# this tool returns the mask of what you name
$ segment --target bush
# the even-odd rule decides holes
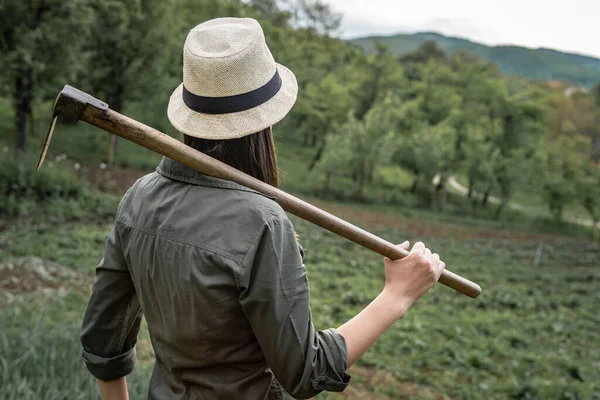
[[[76,175],[74,171],[68,169],[58,164],[45,165],[39,172],[35,172],[35,161],[31,159],[24,160],[22,167],[18,165],[14,156],[9,156],[0,160],[0,194],[2,198],[0,202],[0,213],[16,214],[20,206],[28,202],[45,202],[56,199],[80,199],[86,188],[86,183]]]

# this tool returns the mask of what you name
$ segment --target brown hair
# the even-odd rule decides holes
[[[197,150],[229,165],[253,177],[278,188],[279,182],[278,169],[271,126],[257,133],[234,139],[222,140],[211,140],[193,137],[188,135],[183,135],[185,144]]]

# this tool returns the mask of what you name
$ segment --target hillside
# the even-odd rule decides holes
[[[423,41],[434,40],[449,54],[462,50],[476,54],[495,63],[507,74],[511,75],[516,74],[538,80],[561,80],[586,87],[590,87],[600,82],[600,59],[576,54],[562,52],[545,48],[533,49],[515,46],[489,46],[456,37],[448,37],[434,32],[425,32],[413,34],[399,34],[391,36],[356,38],[350,41],[368,51],[372,50],[377,39],[386,44],[393,53],[401,54],[415,50]]]

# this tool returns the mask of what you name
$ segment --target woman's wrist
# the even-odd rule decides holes
[[[411,307],[414,302],[414,300],[408,296],[399,295],[393,292],[387,288],[384,288],[378,297],[383,304],[387,311],[391,315],[396,319],[394,320],[400,319],[407,311]]]

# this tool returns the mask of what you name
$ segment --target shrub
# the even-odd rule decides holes
[[[0,213],[16,215],[23,206],[33,203],[46,202],[57,199],[80,199],[86,188],[86,183],[76,175],[75,170],[70,170],[59,163],[48,164],[38,172],[35,171],[35,161],[31,159],[25,160],[20,167],[13,155],[0,159]]]

